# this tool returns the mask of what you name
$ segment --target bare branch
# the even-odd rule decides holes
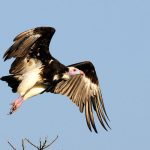
[[[38,150],[43,150],[49,147],[58,139],[58,134],[57,136],[52,142],[48,144],[48,141],[46,136],[44,142],[42,142],[41,138],[40,141],[38,142],[40,142],[39,146],[37,146],[34,144],[28,139],[27,138],[23,139],[22,140],[22,150],[25,150],[25,141],[26,141],[32,146]],[[8,140],[8,143],[13,150],[18,150],[11,144]]]
[[[28,139],[25,138],[25,139],[27,142],[38,150],[43,150],[49,147],[58,139],[58,134],[57,136],[51,143],[47,144],[47,139],[46,137],[44,141],[43,144],[41,139],[40,138],[40,143],[39,147],[34,144]]]

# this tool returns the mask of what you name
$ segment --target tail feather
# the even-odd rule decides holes
[[[13,76],[15,75],[7,75],[9,76],[4,76],[0,78],[0,80],[5,81],[8,83],[8,87],[9,85],[12,89],[12,92],[16,93],[17,91],[17,89],[19,85],[20,81]]]

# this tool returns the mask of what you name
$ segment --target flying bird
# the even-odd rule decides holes
[[[106,112],[102,96],[98,79],[94,66],[90,61],[85,61],[67,66],[61,63],[56,59],[52,56],[49,50],[49,45],[52,38],[56,30],[52,27],[36,27],[38,28],[31,29],[21,33],[15,37],[13,45],[6,51],[3,57],[5,61],[11,58],[16,58],[11,65],[9,72],[11,74],[0,78],[2,81],[6,81],[11,88],[13,93],[19,93],[19,97],[11,104],[10,114],[14,113],[21,105],[23,102],[32,97],[46,92],[65,95],[66,96],[79,107],[80,112],[85,112],[85,116],[88,128],[92,131],[92,127],[97,134],[97,130],[95,124],[93,110],[95,111],[100,122],[104,129],[107,130],[106,126],[110,128],[108,122],[109,118]]]

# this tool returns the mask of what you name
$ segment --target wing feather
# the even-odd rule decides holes
[[[79,109],[81,113],[83,112],[84,108],[84,104],[81,98],[79,105]]]
[[[33,29],[29,29],[29,30],[23,32],[16,36],[13,41],[15,42],[16,41],[22,38],[22,37],[26,37],[33,34]]]
[[[90,103],[86,102],[85,107],[85,113],[87,125],[90,130],[91,131],[92,131],[91,126],[89,115],[89,104]]]
[[[89,105],[88,104],[89,108],[89,114],[91,123],[93,128],[96,133],[97,133],[97,130],[95,124],[93,112],[92,108],[91,101],[88,101]]]
[[[4,61],[13,57],[15,58],[14,62],[12,64],[9,72],[12,74],[21,74],[28,70],[33,69],[34,66],[35,68],[35,63],[40,63],[42,64],[49,61],[51,57],[51,55],[49,51],[49,45],[52,37],[55,32],[55,29],[51,27],[38,27],[36,28],[27,30],[27,31],[21,33],[17,36],[16,36],[14,40],[14,44],[6,51],[3,57],[4,59]]]
[[[94,74],[94,76],[85,74],[85,76],[79,75],[72,76],[69,80],[63,80],[57,84],[54,90],[54,93],[60,93],[60,94],[68,96],[79,108],[80,112],[84,112],[83,111],[85,107],[85,115],[88,128],[92,131],[91,126],[97,134],[97,130],[95,124],[93,110],[97,112],[96,113],[101,124],[105,130],[107,130],[106,125],[110,128],[109,124],[107,122],[106,117],[107,117],[103,101],[100,89],[98,82],[94,79],[92,79],[93,77],[97,75]]]
[[[5,53],[3,57],[4,59],[5,60],[10,59],[12,57],[23,57],[28,54],[30,49],[29,49],[35,42],[40,36],[41,38],[41,35],[39,34],[35,34],[37,35],[32,35],[28,37],[28,36],[23,37],[18,39]]]

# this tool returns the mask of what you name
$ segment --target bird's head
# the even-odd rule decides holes
[[[84,75],[84,72],[74,67],[68,67],[69,71],[68,73],[70,76],[79,75]]]
[[[69,80],[71,76],[78,75],[83,75],[81,76],[85,75],[84,72],[74,67],[68,67],[68,72],[64,73],[62,79],[68,80],[68,78]]]

